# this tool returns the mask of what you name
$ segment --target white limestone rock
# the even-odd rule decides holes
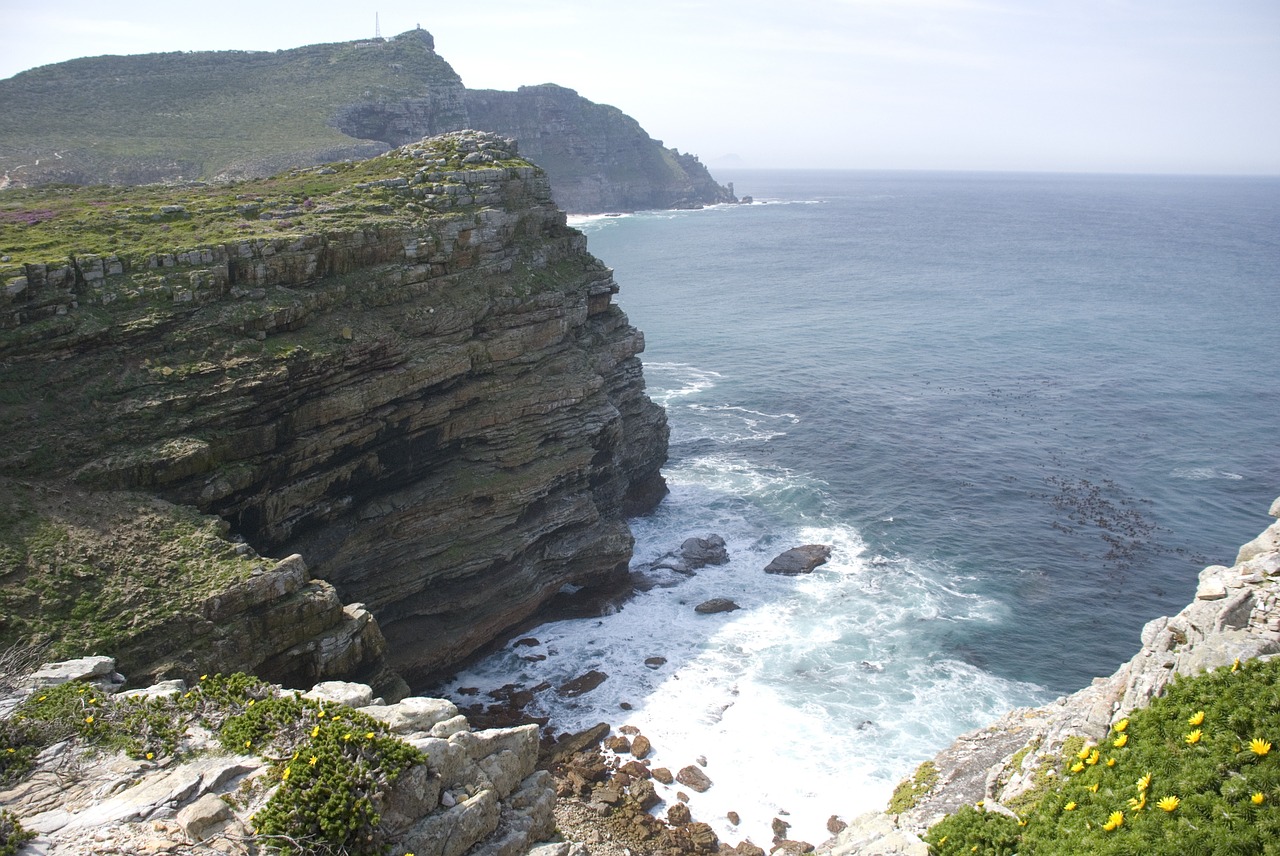
[[[355,708],[360,708],[371,706],[373,701],[373,690],[367,685],[358,683],[342,681],[325,681],[319,683],[303,694],[304,698],[320,701],[327,701]]]

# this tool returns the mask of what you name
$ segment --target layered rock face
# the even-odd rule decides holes
[[[832,856],[892,853],[928,854],[929,848],[918,838],[932,824],[961,807],[983,801],[987,811],[1009,811],[1001,807],[1034,787],[1041,766],[1060,755],[1067,740],[1073,736],[1101,742],[1113,724],[1158,696],[1175,676],[1191,676],[1241,660],[1280,654],[1280,525],[1278,521],[1241,549],[1232,567],[1210,566],[1201,571],[1196,599],[1175,616],[1155,618],[1143,628],[1141,649],[1110,677],[1096,679],[1090,686],[1039,708],[1015,709],[991,725],[966,734],[932,760],[938,780],[917,798],[913,807],[899,815],[873,813],[857,819],[850,827],[819,849]],[[1272,517],[1280,517],[1279,498],[1270,508]]]
[[[664,412],[646,397],[639,359],[644,339],[610,300],[618,286],[551,200],[545,174],[518,158],[510,142],[472,131],[391,152],[378,178],[337,191],[334,218],[353,208],[347,229],[220,243],[132,262],[124,257],[76,257],[70,266],[30,265],[7,286],[1,385],[29,406],[9,410],[15,440],[0,465],[14,475],[72,474],[79,484],[101,489],[138,488],[219,516],[263,554],[301,553],[314,573],[378,616],[393,666],[413,681],[456,662],[530,614],[565,585],[602,586],[624,580],[633,541],[623,517],[649,509],[662,496],[667,434]]]

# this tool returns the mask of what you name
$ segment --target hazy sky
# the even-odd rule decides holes
[[[32,67],[82,56],[181,50],[243,49],[270,50],[373,36],[377,13],[384,37],[421,25],[435,35],[437,50],[472,88],[514,89],[523,84],[555,82],[631,114],[654,136],[715,166],[734,154],[740,166],[1245,173],[1280,174],[1280,2],[1276,0],[645,0],[479,0],[468,2],[226,0],[142,2],[0,0],[0,79]]]

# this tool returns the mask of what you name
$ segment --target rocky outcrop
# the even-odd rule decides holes
[[[1154,619],[1143,628],[1141,649],[1110,677],[1096,679],[1090,686],[1039,708],[1016,709],[987,727],[963,735],[931,761],[937,772],[936,783],[915,797],[913,806],[897,815],[873,813],[855,819],[848,828],[822,846],[819,852],[833,856],[849,854],[911,853],[924,856],[930,851],[918,836],[945,815],[982,801],[987,811],[1008,811],[1004,806],[1031,790],[1046,762],[1059,757],[1067,740],[1074,737],[1100,742],[1113,724],[1157,697],[1175,676],[1190,676],[1240,660],[1280,654],[1280,525],[1278,521],[1242,548],[1233,567],[1211,566],[1201,571],[1196,599],[1175,616]],[[1280,517],[1280,498],[1270,508],[1271,516]]]
[[[0,343],[0,385],[25,405],[6,409],[0,471],[23,477],[72,477],[82,488],[142,490],[219,517],[262,554],[302,554],[311,572],[378,617],[391,665],[412,681],[451,664],[528,617],[565,585],[595,588],[624,583],[633,541],[624,517],[647,510],[662,496],[667,434],[664,412],[647,398],[639,358],[644,338],[611,301],[618,285],[551,201],[546,175],[519,157],[512,142],[470,131],[398,150],[367,165],[320,170],[298,178],[334,190],[284,205],[289,235],[250,237],[165,253],[75,256],[69,265],[28,263],[7,280]],[[260,189],[239,186],[240,208],[193,199],[174,218],[258,215],[268,236],[277,217]],[[307,215],[340,224],[350,211],[349,225],[306,231]]]
[[[39,755],[32,770],[0,792],[0,802],[37,836],[30,851],[57,856],[122,853],[215,852],[233,855],[261,852],[253,819],[281,786],[279,760],[228,752],[202,727],[189,727],[166,756],[138,758],[94,748],[74,740],[58,742]],[[555,791],[550,773],[536,770],[539,749],[537,725],[474,731],[451,703],[440,699],[408,698],[396,704],[370,704],[372,689],[357,683],[328,683],[311,690],[306,697],[350,706],[387,724],[391,734],[425,754],[425,762],[408,768],[386,791],[374,795],[381,816],[375,830],[386,845],[425,856],[508,856],[525,852],[553,834]],[[187,687],[177,682],[140,691],[155,697],[183,694]],[[20,694],[0,697],[0,711],[6,716],[22,698],[32,694],[31,685]],[[64,666],[41,671],[65,674],[74,671]],[[328,707],[329,715],[337,715],[343,708]],[[103,657],[110,673],[115,663]]]
[[[515,92],[488,90],[467,90],[468,113],[474,126],[518,139],[523,153],[550,173],[556,202],[570,212],[591,212],[700,207],[705,204],[737,201],[728,189],[719,185],[695,156],[664,148],[661,141],[652,140],[636,121],[613,106],[597,104],[578,95],[574,90],[551,84],[521,87]]]
[[[430,135],[475,128],[518,138],[526,156],[548,171],[558,205],[574,213],[681,207],[735,201],[731,190],[716,183],[697,157],[666,148],[617,108],[592,103],[566,88],[548,84],[507,92],[465,89],[462,80],[436,50],[432,34],[419,28],[391,38],[310,46],[278,52],[227,51],[92,57],[33,69],[0,82],[0,112],[6,117],[0,140],[0,188],[54,183],[125,184],[186,180],[230,180],[269,176],[290,168],[349,158],[366,158]],[[271,105],[268,112],[244,109],[246,104]]]
[[[785,551],[776,557],[764,568],[764,572],[771,574],[793,576],[811,573],[817,567],[827,562],[833,549],[827,545],[802,545]]]

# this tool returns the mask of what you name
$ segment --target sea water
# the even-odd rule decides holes
[[[816,843],[826,838],[825,820],[883,807],[894,783],[961,733],[1018,706],[1042,703],[1109,673],[1136,651],[1141,625],[1188,603],[1203,565],[1231,562],[1238,546],[1267,525],[1266,509],[1280,490],[1280,179],[919,173],[746,172],[727,176],[754,204],[574,220],[622,286],[619,302],[646,336],[645,373],[651,397],[666,408],[671,427],[670,494],[654,512],[631,522],[637,539],[633,568],[642,569],[691,536],[721,535],[731,561],[638,595],[610,616],[546,624],[529,633],[538,645],[507,646],[443,688],[558,685],[593,668],[610,676],[592,692],[572,699],[541,691],[531,708],[562,732],[605,722],[638,726],[656,747],[652,764],[674,770],[701,761],[714,786],[690,794],[694,813],[732,843],[748,838],[768,848],[774,816],[793,824],[788,835]],[[786,548],[811,542],[833,546],[831,560],[803,578],[765,575],[762,567]],[[701,616],[692,607],[712,597],[731,598],[740,610]]]

